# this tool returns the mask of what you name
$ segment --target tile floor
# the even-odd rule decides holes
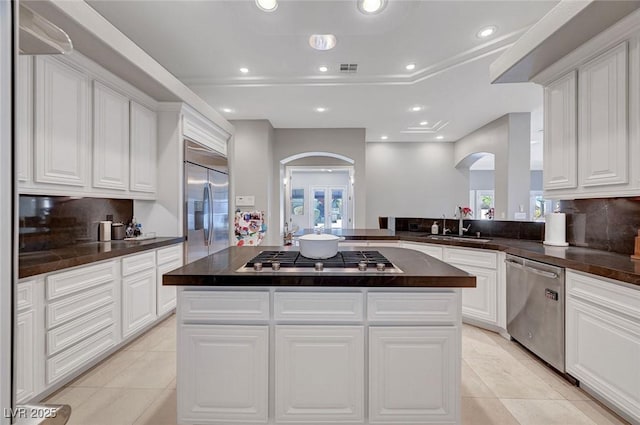
[[[465,325],[463,329],[462,398],[462,425],[619,425],[627,423],[590,398],[587,394],[560,378],[526,351],[496,334]],[[172,316],[141,337],[50,397],[46,402],[71,404],[72,415],[68,425],[176,425],[176,357],[175,316]]]

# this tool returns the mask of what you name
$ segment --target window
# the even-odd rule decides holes
[[[545,200],[543,197],[543,191],[530,191],[530,199],[531,217],[533,221],[544,221],[544,215],[552,212],[552,200]]]
[[[473,217],[476,219],[492,219],[489,215],[490,210],[495,207],[494,190],[470,190],[470,207],[473,212]]]

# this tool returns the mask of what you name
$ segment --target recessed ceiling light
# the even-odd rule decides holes
[[[248,73],[249,71],[249,69],[245,67],[243,67],[239,69],[240,72],[244,74]]]
[[[406,70],[409,70],[410,71],[415,69],[416,67],[417,66],[413,63],[412,63],[405,65]]]
[[[276,10],[278,6],[278,4],[277,0],[256,0],[256,5],[262,10],[266,12],[272,12]]]
[[[326,66],[321,66],[317,69],[321,72],[326,72],[328,71],[328,67]]]
[[[428,121],[421,121],[419,124],[422,126],[426,126],[428,123]]]
[[[440,135],[435,138],[438,140],[440,140],[444,139],[444,136]]]
[[[331,34],[312,34],[309,39],[309,45],[313,48],[317,50],[325,51],[334,48],[337,42],[335,35]]]
[[[234,112],[234,110],[230,108],[223,108],[222,111],[226,113],[230,113]]]
[[[478,38],[486,38],[492,35],[496,32],[497,28],[498,27],[493,26],[489,26],[482,29],[476,34]]]
[[[384,135],[380,137],[382,141],[383,140],[387,140],[388,138],[388,136]]]
[[[422,110],[422,107],[420,106],[414,106],[410,109],[412,110],[410,111],[417,112]]]
[[[318,112],[325,112],[327,109],[324,107],[317,107],[315,110]]]
[[[357,0],[358,9],[365,14],[375,14],[381,12],[385,8],[387,1],[385,0]]]

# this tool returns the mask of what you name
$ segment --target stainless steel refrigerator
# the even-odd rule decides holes
[[[185,164],[184,168],[185,178],[185,232],[187,236],[186,253],[187,262],[191,262],[221,250],[229,246],[230,230],[229,223],[228,166],[227,159],[219,154],[205,147],[190,141],[185,141]]]

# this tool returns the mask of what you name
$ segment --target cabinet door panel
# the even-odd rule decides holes
[[[628,167],[629,145],[628,137],[627,56],[627,41],[579,68],[579,144],[580,182],[581,186],[595,186],[628,183]]]
[[[467,317],[488,323],[497,325],[497,271],[463,265],[453,264],[456,267],[476,276],[476,288],[462,288],[462,311],[463,317]]]
[[[130,186],[130,190],[142,192],[156,192],[157,146],[157,118],[156,113],[134,102],[131,102],[131,154],[130,173],[131,177]]]
[[[16,173],[19,182],[26,182],[32,180],[33,144],[33,56],[18,56],[18,62],[16,110],[17,120],[17,154]]]
[[[123,278],[123,289],[122,328],[122,335],[123,339],[134,333],[148,324],[154,321],[156,317],[156,268]]]
[[[244,422],[267,423],[268,405],[269,326],[247,326],[181,325],[180,333],[181,337],[178,348],[180,358],[178,376],[178,423],[224,423]]]
[[[276,404],[275,409],[276,422],[362,422],[364,418],[364,328],[360,326],[276,326],[275,391]]]
[[[158,316],[163,315],[176,307],[177,290],[175,286],[162,286],[162,276],[166,273],[182,266],[182,259],[178,259],[171,262],[163,264],[157,268],[157,278],[158,282],[157,295],[157,312]]]
[[[545,190],[573,188],[577,187],[577,107],[576,86],[577,82],[576,71],[572,72],[547,86],[544,91],[544,125],[545,131],[543,156],[544,171],[543,175]]]
[[[429,424],[456,423],[459,408],[457,391],[459,379],[458,334],[458,327],[370,327],[369,332],[369,415],[370,423],[414,423]]]
[[[640,369],[637,364],[640,357],[640,322],[635,322],[608,312],[593,305],[576,299],[570,296],[567,301],[566,310],[566,367],[567,371],[615,405],[640,421]]]
[[[128,189],[129,155],[129,102],[128,98],[94,80],[93,115],[93,187],[123,190]]]
[[[35,334],[35,329],[36,323],[34,318],[36,313],[32,310],[28,310],[17,315],[16,330],[16,365],[16,401],[23,402],[28,400],[35,395],[35,378],[34,374],[36,357],[34,354]]]
[[[89,134],[88,92],[89,82],[88,77],[75,69],[53,58],[39,55],[36,59],[35,116],[35,178],[37,182],[79,186],[85,186],[87,181]]]

